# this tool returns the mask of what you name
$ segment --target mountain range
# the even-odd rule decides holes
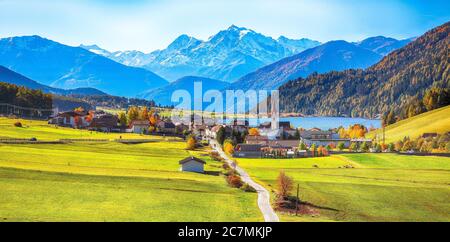
[[[23,86],[32,89],[37,89],[42,91],[45,93],[50,93],[60,95],[106,95],[106,93],[93,88],[85,88],[67,89],[69,90],[64,89],[56,88],[41,84],[9,69],[0,65],[0,82],[4,82],[17,85],[18,86]]]
[[[187,90],[192,90],[193,79],[202,81],[204,90],[213,89],[219,90],[229,86],[223,80],[230,81],[236,79],[232,84],[233,89],[274,89],[288,81],[300,77],[305,77],[315,72],[322,73],[334,70],[342,70],[352,68],[365,68],[377,62],[386,54],[410,42],[411,40],[397,40],[380,36],[353,43],[342,41],[333,41],[323,44],[307,39],[292,40],[282,36],[276,40],[246,28],[232,26],[211,37],[205,42],[186,35],[181,35],[164,50],[158,50],[147,54],[137,51],[109,52],[96,45],[73,47],[37,36],[15,37],[0,39],[0,65],[27,77],[20,79],[31,87],[37,87],[47,92],[63,94],[69,89],[89,93],[101,92],[117,96],[155,98],[156,103],[170,105],[170,93],[182,87]],[[171,84],[148,69],[166,70],[172,76],[184,75]]]
[[[319,46],[304,51],[299,54],[285,58],[279,61],[264,67],[241,78],[237,81],[233,83],[233,88],[245,90],[253,89],[258,90],[262,89],[269,90],[277,89],[281,85],[290,80],[301,77],[305,77],[315,72],[322,73],[334,70],[343,70],[353,68],[366,68],[380,60],[382,56],[372,51],[344,41],[331,41]]]
[[[176,80],[184,76],[200,76],[229,82],[234,81],[246,74],[266,65],[316,46],[320,45],[320,42],[308,39],[301,39],[297,40],[291,39],[281,36],[276,40],[272,38],[261,34],[249,29],[232,25],[228,29],[223,30],[212,36],[206,41],[199,40],[193,37],[186,35],[182,35],[175,39],[166,49],[154,51],[148,54],[138,51],[129,51],[109,52],[94,45],[89,46],[81,45],[80,47],[109,58],[120,63],[131,66],[143,67],[156,73],[169,80]]]
[[[70,89],[85,87],[90,87],[98,89],[109,94],[129,97],[133,97],[140,93],[149,89],[155,88],[168,84],[166,80],[146,69],[127,66],[81,48],[68,46],[37,36],[25,36],[0,39],[0,64],[8,68],[42,84],[57,88]]]
[[[280,87],[280,110],[287,112],[297,112],[309,115],[316,115],[374,117],[392,111],[396,113],[402,113],[406,110],[414,111],[419,108],[417,103],[423,96],[426,90],[433,88],[450,89],[450,21],[442,25],[432,30],[403,47],[389,54],[376,64],[364,70],[356,70],[334,71],[323,74],[313,74],[306,78],[300,78],[288,82]]]
[[[186,90],[191,96],[191,98],[194,98],[194,82],[202,82],[202,90],[201,94],[203,98],[203,94],[210,90],[215,90],[219,91],[224,89],[228,87],[230,83],[212,79],[208,78],[191,76],[186,76],[175,81],[166,86],[159,88],[151,90],[141,95],[141,97],[150,100],[155,100],[156,104],[164,105],[165,106],[169,106],[175,104],[171,100],[172,95],[174,91],[179,90]],[[203,108],[207,107],[206,102],[200,101],[204,103]]]

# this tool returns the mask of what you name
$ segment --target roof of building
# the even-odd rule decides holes
[[[150,124],[149,120],[135,120],[131,122],[131,126],[142,125],[149,126]]]
[[[221,127],[224,127],[221,125],[217,125],[211,128],[211,132],[218,132]]]
[[[300,141],[298,140],[271,140],[273,141],[269,141],[269,146],[280,146],[284,147],[295,148],[299,146]]]
[[[258,144],[238,144],[236,148],[240,151],[244,151],[245,153],[245,151],[249,152],[256,151],[261,151],[262,145]]]
[[[158,126],[164,128],[175,128],[175,124],[170,121],[160,121],[159,123],[158,121]]]
[[[179,161],[179,164],[183,164],[191,161],[195,161],[203,164],[205,164],[207,163],[203,160],[193,156],[191,156]]]
[[[71,117],[78,116],[83,116],[87,115],[87,112],[83,111],[84,112],[72,111],[68,111],[66,112],[57,113],[59,114],[56,116],[73,116]]]
[[[304,131],[300,131],[300,136],[303,138],[309,138],[313,135],[332,135],[333,133],[332,131],[328,131],[312,130],[306,130]]]
[[[246,137],[246,141],[266,141],[268,140],[268,136],[263,136],[257,135],[255,136],[249,135],[247,136]]]

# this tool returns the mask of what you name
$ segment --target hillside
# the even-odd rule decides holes
[[[395,142],[401,140],[405,137],[416,138],[420,136],[425,133],[437,133],[442,134],[450,131],[450,106],[446,107],[427,112],[398,122],[385,128],[385,135],[386,143]],[[381,139],[382,135],[382,129],[375,131],[368,134],[368,137],[374,138],[378,135]]]
[[[263,89],[270,90],[278,88],[281,85],[290,80],[301,77],[305,77],[315,72],[322,73],[334,70],[343,70],[353,68],[366,68],[380,60],[382,56],[364,48],[361,48],[353,44],[343,41],[332,41],[316,47],[309,49],[298,54],[284,59],[264,67],[239,79],[239,80],[233,83],[234,88],[243,90],[254,89]]]
[[[155,88],[167,84],[167,81],[150,71],[140,68],[126,66],[113,61],[107,58],[88,51],[82,48],[68,46],[37,36],[24,36],[22,37],[16,37],[0,39],[0,64],[31,79],[48,86],[59,88],[68,89],[87,87],[95,88],[113,95],[133,97],[144,90]]]
[[[108,95],[103,92],[93,88],[80,88],[72,89],[64,90],[66,89],[55,88],[45,85],[39,83],[9,69],[0,65],[0,82],[8,83],[26,87],[31,89],[35,89],[43,91],[45,93],[49,93],[61,95]]]
[[[381,55],[385,56],[389,54],[395,50],[403,47],[409,43],[413,40],[413,38],[401,40],[399,40],[382,36],[377,36],[375,37],[371,37],[359,42],[355,43],[355,45],[372,51]]]
[[[172,105],[179,104],[177,103],[172,103],[171,98],[173,93],[178,90],[185,90],[189,92],[193,102],[194,96],[194,82],[202,82],[202,90],[201,97],[203,97],[203,94],[210,90],[217,90],[219,91],[227,87],[229,83],[203,77],[188,76],[178,79],[177,81],[173,82],[166,86],[157,89],[151,90],[141,95],[141,97],[151,100],[155,100],[156,104],[167,106]]]
[[[444,88],[450,88],[450,67],[449,63],[450,29],[449,22],[430,31],[401,49],[393,52],[384,58],[377,64],[365,70],[348,70],[340,72],[335,71],[324,74],[317,74],[291,81],[280,87],[280,109],[284,112],[298,112],[311,115],[331,115],[336,116],[340,115],[366,117],[376,117],[380,114],[384,114],[391,110],[399,113],[409,107],[416,98],[421,98],[426,90],[431,87]]]

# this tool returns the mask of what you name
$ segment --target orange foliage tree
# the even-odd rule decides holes
[[[186,147],[189,150],[194,150],[196,145],[196,140],[193,136],[189,136],[187,140]]]
[[[252,136],[259,136],[260,134],[258,129],[256,128],[253,128],[249,129],[249,135]]]

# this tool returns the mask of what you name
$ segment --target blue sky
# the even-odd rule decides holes
[[[450,20],[450,0],[444,0],[375,0],[244,0],[124,0],[0,0],[0,37],[37,34],[69,45],[90,44],[97,44],[109,50],[128,50],[135,49],[147,52],[165,47],[179,35],[187,34],[204,40],[221,30],[233,24],[238,26],[250,28],[258,32],[277,38],[281,35],[291,38],[301,38],[306,37],[324,42],[339,39],[355,41],[371,36],[382,35],[398,38],[417,36],[432,28]]]

